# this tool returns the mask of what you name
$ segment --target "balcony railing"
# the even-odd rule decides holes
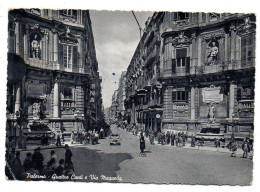
[[[70,111],[71,112],[75,110],[75,101],[71,100],[61,100],[61,110],[64,111]]]
[[[238,110],[241,111],[250,111],[254,109],[254,100],[249,99],[247,100],[242,100],[238,101]]]
[[[176,73],[172,73],[172,69],[170,68],[161,70],[160,75],[160,77],[173,77],[177,76],[194,75],[200,75],[204,74],[217,73],[232,70],[241,70],[255,67],[254,63],[254,57],[251,62],[244,64],[243,65],[241,61],[228,62],[216,64],[205,66],[190,66],[190,68],[189,72],[184,69],[185,68],[180,68],[176,67]]]

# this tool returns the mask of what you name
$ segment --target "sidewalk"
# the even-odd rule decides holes
[[[32,151],[37,148],[39,147],[42,149],[40,150],[55,149],[60,148],[64,148],[64,147],[66,143],[64,143],[64,144],[60,146],[52,145],[45,146],[37,145],[30,145],[26,146],[26,149],[16,149],[16,151],[21,151],[19,152],[24,151]]]
[[[186,146],[177,146],[177,148],[191,149],[196,150],[210,151],[214,152],[229,153],[231,154],[230,150],[225,146],[222,145],[218,150],[214,145],[210,146],[204,144],[204,146],[202,147],[200,146],[199,148],[197,145],[194,147],[190,147],[190,142],[186,142],[185,145]],[[162,145],[157,143],[159,142],[155,140],[154,143],[154,145],[156,145],[160,146],[176,148],[176,145],[172,146],[170,144],[166,144]],[[240,148],[238,148],[236,153],[238,157],[243,155],[243,150]],[[146,143],[147,141],[150,145],[150,141],[148,137],[145,137]],[[139,137],[139,133],[138,135],[135,136]],[[251,156],[251,153],[248,155]],[[129,133],[133,134],[130,132],[129,132]]]

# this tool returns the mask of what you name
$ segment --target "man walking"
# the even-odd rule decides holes
[[[73,166],[72,161],[71,159],[73,155],[70,149],[69,148],[69,147],[66,143],[65,148],[66,152],[65,153],[65,169],[69,166]]]

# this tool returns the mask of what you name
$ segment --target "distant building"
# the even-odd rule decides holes
[[[125,110],[124,101],[126,97],[125,92],[126,75],[126,71],[123,71],[119,80],[118,94],[117,95],[118,109],[117,116],[120,121],[123,121],[125,118]]]
[[[99,77],[98,64],[96,56],[89,12],[85,10],[70,10],[28,9],[15,9],[9,11],[8,35],[8,73],[7,96],[7,136],[14,139],[19,138],[26,137],[28,142],[38,135],[61,131],[65,136],[69,136],[72,131],[77,131],[91,129],[97,122],[102,115],[101,78]]]
[[[117,120],[119,119],[117,118],[118,112],[118,99],[117,101],[118,90],[115,90],[113,95],[112,98],[112,103],[110,109],[110,117],[112,122],[116,121]]]

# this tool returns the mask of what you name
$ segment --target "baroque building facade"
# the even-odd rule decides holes
[[[119,121],[124,121],[125,119],[125,112],[124,101],[126,97],[125,92],[126,75],[126,71],[123,71],[121,74],[121,76],[119,80],[118,92],[117,97],[117,101],[118,105],[117,110],[117,117]]]
[[[197,134],[204,131],[213,134],[222,134],[226,137],[234,136],[241,138],[253,136],[254,123],[254,85],[255,63],[255,14],[236,14],[165,12],[160,12],[155,14],[147,22],[145,31],[140,41],[127,71],[127,79],[131,79],[126,86],[126,110],[128,111],[129,123],[143,124],[146,130],[160,131],[165,130],[183,131],[189,134]]]
[[[85,10],[60,10],[38,9],[15,9],[9,11],[8,36],[8,72],[7,95],[7,136],[15,138],[24,136],[28,139],[52,132],[62,132],[64,136],[69,136],[72,131],[78,131],[90,129],[103,117],[101,87],[100,85],[102,80],[99,75],[93,36],[89,11]]]

